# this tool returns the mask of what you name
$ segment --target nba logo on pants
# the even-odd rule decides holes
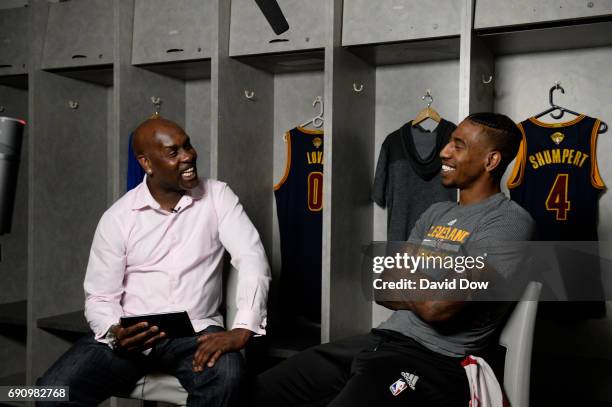
[[[406,383],[403,379],[398,379],[397,381],[390,386],[390,390],[394,397],[398,395],[404,390],[408,387]]]

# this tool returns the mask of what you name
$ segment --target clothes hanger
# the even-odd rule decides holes
[[[315,107],[318,103],[320,106],[320,110],[318,115],[312,118],[300,125],[300,127],[305,127],[310,124],[312,124],[312,126],[316,128],[320,128],[323,126],[324,122],[323,113],[324,115],[324,106],[323,101],[321,96],[317,96],[314,100],[312,106]]]
[[[430,89],[427,89],[425,95],[422,96],[422,100],[429,99],[429,102],[427,103],[427,107],[420,111],[412,121],[412,126],[415,126],[427,119],[430,119],[438,123],[441,121],[441,117],[437,111],[431,107],[433,100]]]
[[[555,104],[553,100],[553,94],[555,90],[560,90],[564,95],[565,92],[559,81],[556,81],[554,86],[550,88],[549,93],[549,102],[551,107],[540,113],[534,116],[535,119],[539,118],[548,114],[555,119],[559,119],[563,117],[564,113],[568,113],[572,114],[576,116],[580,116],[581,114],[564,107]],[[599,133],[604,133],[609,129],[606,123],[602,121],[600,125]],[[558,114],[553,113],[557,110],[559,110]]]

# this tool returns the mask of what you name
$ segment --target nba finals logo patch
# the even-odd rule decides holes
[[[312,142],[315,147],[318,148],[320,147],[322,143],[322,139],[319,137],[317,137],[313,139]]]
[[[550,136],[552,141],[557,145],[559,145],[564,139],[564,134],[560,132],[555,132]]]
[[[398,379],[397,381],[390,386],[390,390],[393,396],[397,396],[408,387],[407,383],[402,379]]]

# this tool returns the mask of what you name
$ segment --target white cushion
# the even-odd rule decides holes
[[[182,406],[186,405],[187,397],[187,393],[176,377],[170,375],[158,373],[150,373],[139,380],[130,395],[130,398],[146,400],[164,402]]]

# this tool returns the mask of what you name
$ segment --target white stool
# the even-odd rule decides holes
[[[176,377],[170,375],[157,373],[150,373],[139,380],[129,396],[129,398],[170,403],[180,406],[185,406],[187,399],[187,392],[182,386]]]

